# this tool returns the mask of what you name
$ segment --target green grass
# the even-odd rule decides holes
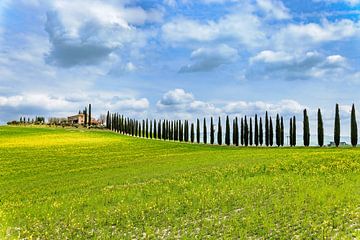
[[[278,239],[301,238],[332,238],[347,239],[360,238],[360,149],[310,148],[248,148],[209,146],[149,140],[123,136],[110,132],[67,129],[20,127],[0,127],[0,239],[34,238],[49,239],[90,239],[173,238],[274,238]]]

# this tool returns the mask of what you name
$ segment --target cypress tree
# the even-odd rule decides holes
[[[304,145],[305,147],[309,146],[310,142],[310,136],[309,121],[307,113],[307,111],[308,110],[304,109],[303,132],[303,137]]]
[[[338,147],[340,143],[340,121],[339,106],[340,105],[336,104],[335,117],[334,135],[334,140],[336,147]]]
[[[269,131],[270,129],[269,135],[269,139],[270,137],[269,142],[270,146],[273,146],[274,133],[273,128],[272,119],[270,116],[270,124]]]
[[[149,138],[149,123],[147,118],[146,121],[146,129],[145,130],[146,138]]]
[[[138,132],[138,121],[135,121],[135,136],[137,136]]]
[[[210,125],[211,123],[210,128],[210,144],[214,144],[214,138],[215,132],[214,134],[215,131],[214,130],[213,117],[211,117],[211,121]]]
[[[200,141],[200,122],[198,118],[197,120],[197,125],[196,136],[197,142],[199,145]]]
[[[195,136],[194,129],[194,123],[191,123],[191,142],[194,143],[195,138],[194,134]]]
[[[238,117],[236,117],[235,120],[235,134],[236,132],[235,137],[235,145],[238,146],[239,146],[239,130],[238,121]]]
[[[162,139],[165,140],[166,138],[166,122],[164,119],[162,122]]]
[[[245,116],[244,123],[244,145],[247,146],[248,146],[249,134],[247,119],[247,116]]]
[[[221,119],[219,116],[218,125],[218,129],[217,140],[219,145],[222,145],[222,132],[221,123]]]
[[[181,143],[183,140],[183,125],[180,119],[179,122],[179,139]]]
[[[158,126],[158,134],[157,135],[158,139],[161,139],[162,135],[161,128],[162,124],[161,123],[161,119],[159,119]]]
[[[281,141],[281,146],[284,146],[284,140],[285,138],[284,131],[285,133],[284,128],[284,121],[282,116],[281,118],[281,125],[280,123],[281,127],[280,125],[281,135],[281,139],[280,143]]]
[[[317,131],[318,139],[318,144],[321,148],[324,144],[324,134],[323,121],[321,111],[319,107],[318,112],[318,133]]]
[[[292,118],[290,118],[289,134],[289,143],[292,148],[293,144],[293,134],[292,136],[293,132],[293,127]]]
[[[206,118],[204,118],[203,123],[203,143],[206,144],[207,144],[207,129],[206,122]]]
[[[355,111],[355,107],[353,103],[351,113],[351,143],[353,147],[355,147],[357,146],[358,138],[358,132],[356,116]]]
[[[255,146],[258,146],[259,144],[259,133],[258,122],[258,118],[256,113],[255,118],[255,122],[254,137],[254,142]]]
[[[280,123],[280,119],[278,114],[277,113],[276,120],[276,145],[279,147],[281,144],[281,139],[280,134],[281,136]]]
[[[225,139],[225,143],[226,145],[230,145],[230,125],[229,118],[227,115],[226,120],[226,126]]]
[[[269,124],[268,113],[266,110],[265,121],[265,145],[268,146],[269,146],[269,138],[270,140],[269,131]]]
[[[260,116],[259,127],[259,145],[262,146],[263,144],[263,128],[262,119]]]
[[[157,139],[157,123],[155,118],[154,120],[154,132],[153,136],[154,134],[154,139]]]
[[[186,119],[184,122],[184,141],[187,142],[188,142],[189,138],[188,140],[188,123]]]
[[[91,126],[91,117],[92,119],[91,112],[91,104],[89,104],[89,118],[88,116],[89,120],[88,123],[89,121],[89,126]]]
[[[296,118],[294,115],[293,120],[293,129],[292,127],[293,132],[292,137],[293,135],[293,142],[292,140],[293,146],[296,146],[297,142],[297,137],[296,122]]]
[[[250,118],[249,133],[249,145],[252,146],[253,144],[253,138],[252,123],[252,118]]]
[[[240,131],[241,131],[240,135],[241,143],[242,147],[244,144],[244,122],[242,117],[241,119],[241,127]]]
[[[236,138],[236,131],[237,133],[236,124],[236,119],[233,119],[233,124],[232,135],[233,141],[232,139],[233,145],[236,145],[237,147]]]
[[[152,139],[153,135],[152,122],[152,120],[150,120],[150,139]]]
[[[106,128],[109,129],[110,129],[110,124],[111,126],[110,121],[110,113],[111,112],[107,111],[106,122]]]
[[[174,140],[177,141],[178,141],[178,135],[179,131],[178,126],[178,122],[177,119],[174,123]]]
[[[174,140],[174,121],[171,121],[171,129],[170,136],[170,140]]]
[[[87,125],[87,117],[88,117],[87,113],[87,109],[86,106],[83,113],[84,115],[84,127],[88,126]]]

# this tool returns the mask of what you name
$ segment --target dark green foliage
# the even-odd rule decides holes
[[[174,121],[174,140],[177,141],[178,141],[178,135],[179,131],[178,126],[178,121]]]
[[[238,146],[239,144],[238,128],[238,118],[236,117],[233,121],[233,145],[234,145]]]
[[[153,135],[154,139],[157,139],[157,123],[155,118],[154,121],[154,128]]]
[[[146,129],[145,130],[146,138],[149,138],[149,123],[147,118],[146,121]]]
[[[189,141],[189,133],[188,122],[189,121],[185,120],[184,125],[184,141],[187,142]]]
[[[339,106],[340,105],[336,104],[335,114],[334,135],[334,140],[336,147],[338,147],[340,143],[340,121]]]
[[[354,103],[352,106],[351,115],[351,143],[353,147],[355,147],[357,146],[358,138],[358,132],[356,116]]]
[[[247,120],[247,118],[245,115],[244,124],[244,145],[247,146],[248,146],[249,140],[249,132]]]
[[[194,123],[191,123],[191,142],[194,143],[195,137],[194,127]]]
[[[258,118],[256,113],[255,118],[255,122],[254,137],[254,142],[255,146],[258,146],[259,144],[259,133]]]
[[[196,138],[198,145],[200,142],[200,122],[198,118],[197,120],[197,124],[196,129],[197,127],[196,132]]]
[[[309,121],[307,111],[308,110],[304,109],[303,116],[303,139],[304,145],[305,147],[309,146],[310,142],[310,136]]]
[[[259,145],[262,146],[263,144],[263,128],[262,119],[260,116],[259,127]]]
[[[219,117],[218,123],[218,127],[217,140],[219,145],[222,145],[222,131],[221,122],[221,118]]]
[[[110,113],[111,112],[107,111],[106,120],[106,128],[108,129],[112,128],[109,126],[111,126],[111,122]]]
[[[281,136],[280,121],[279,115],[277,113],[276,120],[276,145],[279,147],[281,144]]]
[[[294,132],[292,134],[293,140],[292,139],[293,146],[296,146],[297,142],[297,137],[296,122],[296,118],[294,115],[293,119],[292,123],[293,123],[292,131]]]
[[[166,122],[164,119],[162,122],[162,139],[165,140],[166,140]]]
[[[207,129],[206,122],[206,118],[204,118],[203,123],[203,143],[206,144],[207,144]]]
[[[158,139],[161,139],[162,135],[161,127],[162,125],[161,124],[161,120],[159,120],[158,125],[158,134],[157,135]]]
[[[241,125],[240,132],[241,130],[240,136],[240,138],[241,142],[240,140],[242,147],[244,144],[244,122],[242,117],[241,119]]]
[[[88,116],[87,113],[87,109],[86,106],[83,112],[84,116],[84,126],[86,127],[88,122],[87,121]],[[113,127],[112,129],[114,129]]]
[[[293,144],[293,127],[292,118],[290,118],[290,122],[289,126],[290,124],[289,129],[289,143],[292,148]]]
[[[225,143],[226,145],[230,145],[230,125],[229,118],[227,115],[226,119],[226,123],[225,138]]]
[[[280,128],[281,132],[281,139],[280,143],[281,141],[281,146],[284,146],[285,135],[283,134],[285,134],[284,127],[284,122],[283,117],[281,117],[281,121],[280,126],[281,124]]]
[[[150,126],[149,135],[151,140],[153,136],[153,132],[152,125],[153,127],[152,123],[152,120],[150,120]]]
[[[89,114],[88,118],[89,120],[88,122],[89,124],[90,127],[92,123],[91,120],[92,116],[91,113],[92,115],[91,108],[91,104],[89,104],[89,111],[88,109]]]
[[[210,128],[210,144],[214,144],[214,138],[215,132],[214,128],[213,117],[211,117],[211,121],[210,125],[211,123]]]
[[[249,145],[252,146],[253,144],[253,137],[252,122],[252,118],[250,118],[249,133]]]
[[[181,143],[183,140],[183,125],[180,119],[179,122],[179,139]]]
[[[319,107],[317,116],[318,120],[318,125],[317,134],[318,140],[318,144],[321,148],[324,144],[324,132],[323,121],[321,111]]]
[[[269,139],[270,137],[269,142],[270,146],[273,146],[274,133],[273,128],[272,118],[270,116],[270,120],[269,133]]]

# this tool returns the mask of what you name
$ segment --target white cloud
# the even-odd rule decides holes
[[[319,2],[334,3],[344,3],[348,4],[352,6],[355,6],[360,4],[360,0],[314,0],[315,2]]]
[[[286,19],[290,19],[291,17],[289,9],[287,9],[281,1],[275,0],[256,0],[258,7],[266,13],[268,17],[281,20]]]
[[[237,50],[226,45],[222,44],[214,47],[208,48],[200,48],[192,52],[191,57],[192,63],[182,67],[179,72],[195,72],[210,71],[224,64],[227,64],[232,62],[237,58],[238,54]]]

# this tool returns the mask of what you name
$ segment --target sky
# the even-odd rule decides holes
[[[0,0],[0,123],[26,116],[64,117],[75,114],[89,103],[93,104],[93,111],[96,116],[109,110],[137,118],[151,118],[192,119],[213,116],[252,116],[256,113],[263,115],[267,110],[274,118],[278,112],[287,120],[294,114],[301,120],[303,108],[308,108],[312,129],[316,129],[316,114],[318,107],[322,110],[325,123],[325,134],[332,134],[335,104],[339,102],[342,119],[342,135],[348,136],[351,103],[360,107],[360,0],[140,0]]]

